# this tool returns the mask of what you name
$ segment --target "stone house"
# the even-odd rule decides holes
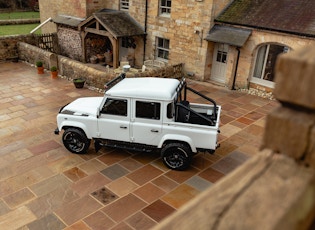
[[[309,0],[292,1],[286,0],[261,0],[257,1],[251,0],[235,0],[218,16],[214,20],[215,24],[205,39],[215,43],[214,57],[216,55],[213,61],[210,79],[218,81],[228,85],[232,88],[259,87],[270,89],[274,89],[274,69],[275,63],[279,54],[295,50],[307,45],[315,45],[315,1]],[[227,56],[222,60],[221,55]]]
[[[249,0],[161,0],[157,1],[141,0],[114,0],[110,1],[102,0],[93,1],[89,0],[56,0],[53,4],[46,0],[40,0],[41,21],[45,21],[49,17],[53,18],[53,23],[43,26],[43,33],[57,31],[62,54],[84,62],[90,62],[92,57],[99,53],[107,54],[110,66],[117,67],[123,61],[127,61],[133,66],[141,68],[145,60],[158,60],[170,65],[184,63],[185,74],[198,80],[215,82],[225,85],[231,89],[255,87],[274,89],[274,74],[273,70],[277,55],[307,45],[315,44],[315,2],[311,0],[302,0],[297,3],[287,0],[261,0],[257,1]]]

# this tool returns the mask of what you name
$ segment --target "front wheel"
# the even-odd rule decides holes
[[[163,162],[168,168],[176,170],[184,170],[188,168],[191,162],[192,157],[192,153],[190,148],[186,145],[181,143],[170,143],[172,144],[168,144],[162,149],[161,154]]]
[[[74,128],[69,128],[65,130],[65,131],[62,138],[64,146],[71,152],[77,154],[82,154],[86,153],[90,145],[90,139],[87,138],[84,132],[78,129]]]

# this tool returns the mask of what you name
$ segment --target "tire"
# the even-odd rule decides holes
[[[68,150],[73,153],[78,154],[82,154],[86,153],[90,145],[91,140],[87,138],[84,132],[79,129],[75,128],[69,128],[64,131],[62,139],[63,141],[63,143],[67,150]]]
[[[163,162],[168,168],[175,170],[183,170],[187,169],[190,165],[192,158],[192,153],[190,147],[184,144],[180,143],[171,143],[169,144],[168,144],[162,149],[161,154]]]

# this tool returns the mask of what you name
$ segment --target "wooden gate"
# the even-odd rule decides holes
[[[40,48],[47,51],[55,53],[58,53],[58,43],[57,34],[55,33],[52,33],[48,34],[44,34],[34,35],[36,40],[36,45]]]

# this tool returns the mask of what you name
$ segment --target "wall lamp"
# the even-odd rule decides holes
[[[200,39],[200,48],[202,46],[203,34],[203,30],[194,30],[194,34],[197,34]]]

